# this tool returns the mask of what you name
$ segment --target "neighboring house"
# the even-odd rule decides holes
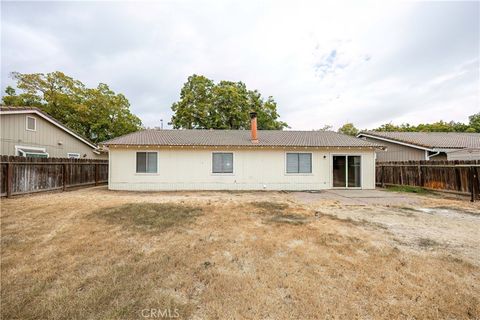
[[[359,133],[357,137],[373,143],[381,144],[386,147],[386,150],[381,150],[377,152],[377,161],[398,161],[421,160],[447,160],[450,152],[468,148],[480,148],[480,133],[437,132],[381,132],[368,131]]]
[[[107,159],[108,155],[104,152],[100,151],[96,145],[81,136],[37,108],[29,107],[0,107],[0,129],[1,155],[10,155],[30,157],[84,158],[101,159]]]
[[[447,160],[480,160],[480,148],[464,148],[466,149],[462,149],[454,151],[447,152]]]
[[[116,190],[301,190],[314,190],[336,188],[375,189],[375,150],[380,145],[334,132],[314,131],[288,131],[272,130],[256,131],[256,115],[252,113],[252,130],[146,130],[133,133],[104,142],[109,148],[109,189]]]

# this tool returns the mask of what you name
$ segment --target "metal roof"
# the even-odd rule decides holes
[[[369,136],[374,138],[387,139],[391,142],[400,142],[431,149],[451,149],[474,148],[480,148],[480,133],[441,132],[388,132],[366,131],[361,133],[357,136]]]
[[[299,147],[370,147],[381,148],[381,145],[369,142],[364,140],[338,133],[329,131],[306,131],[258,130],[258,143],[251,143],[250,130],[165,130],[149,129],[129,134],[103,142],[104,145],[132,145],[139,146],[143,145],[156,146],[246,146]]]

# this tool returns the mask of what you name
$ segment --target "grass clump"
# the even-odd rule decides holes
[[[403,192],[421,194],[431,194],[432,192],[428,190],[421,187],[413,186],[390,186],[392,187],[387,187],[386,191],[399,192]]]
[[[267,221],[271,223],[282,223],[296,225],[300,225],[304,224],[308,221],[305,217],[297,215],[289,214],[285,214],[287,215],[275,215],[268,219]]]
[[[155,231],[162,231],[174,227],[182,226],[191,222],[202,213],[202,208],[179,204],[163,203],[130,203],[119,206],[103,209],[97,211],[92,215],[103,219],[111,223],[118,224],[128,228],[145,229]]]
[[[258,202],[251,202],[251,205],[258,209],[262,215],[267,215],[269,218],[264,219],[264,223],[281,223],[295,225],[300,225],[306,223],[307,221],[306,217],[299,215],[286,212],[286,209],[289,209],[289,205],[285,203],[272,202],[266,201],[260,201]]]
[[[270,213],[281,212],[288,208],[288,204],[284,203],[271,202],[267,201],[259,201],[257,202],[251,202],[252,205],[256,208],[260,209],[266,213]]]
[[[435,247],[439,245],[439,243],[431,239],[427,238],[420,238],[418,241],[418,245],[423,248]]]

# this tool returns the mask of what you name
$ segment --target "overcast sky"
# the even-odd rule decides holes
[[[126,95],[130,102],[132,111],[140,117],[146,126],[158,126],[162,117],[167,124],[171,117],[171,104],[179,99],[179,91],[189,75],[196,73],[215,80],[244,81],[249,89],[257,89],[266,97],[272,95],[277,102],[280,115],[293,129],[308,130],[330,125],[337,127],[346,122],[352,122],[359,128],[372,128],[386,122],[415,124],[440,120],[468,121],[468,116],[480,111],[479,51],[480,43],[480,2],[361,2],[245,1],[191,1],[137,2],[2,2],[1,23],[1,87],[14,84],[8,74],[13,71],[29,73],[61,71],[93,87],[101,82],[106,83],[115,91]]]

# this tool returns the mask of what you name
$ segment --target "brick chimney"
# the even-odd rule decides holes
[[[258,143],[257,130],[257,114],[256,112],[252,112],[250,113],[251,121],[251,142],[255,144]]]

